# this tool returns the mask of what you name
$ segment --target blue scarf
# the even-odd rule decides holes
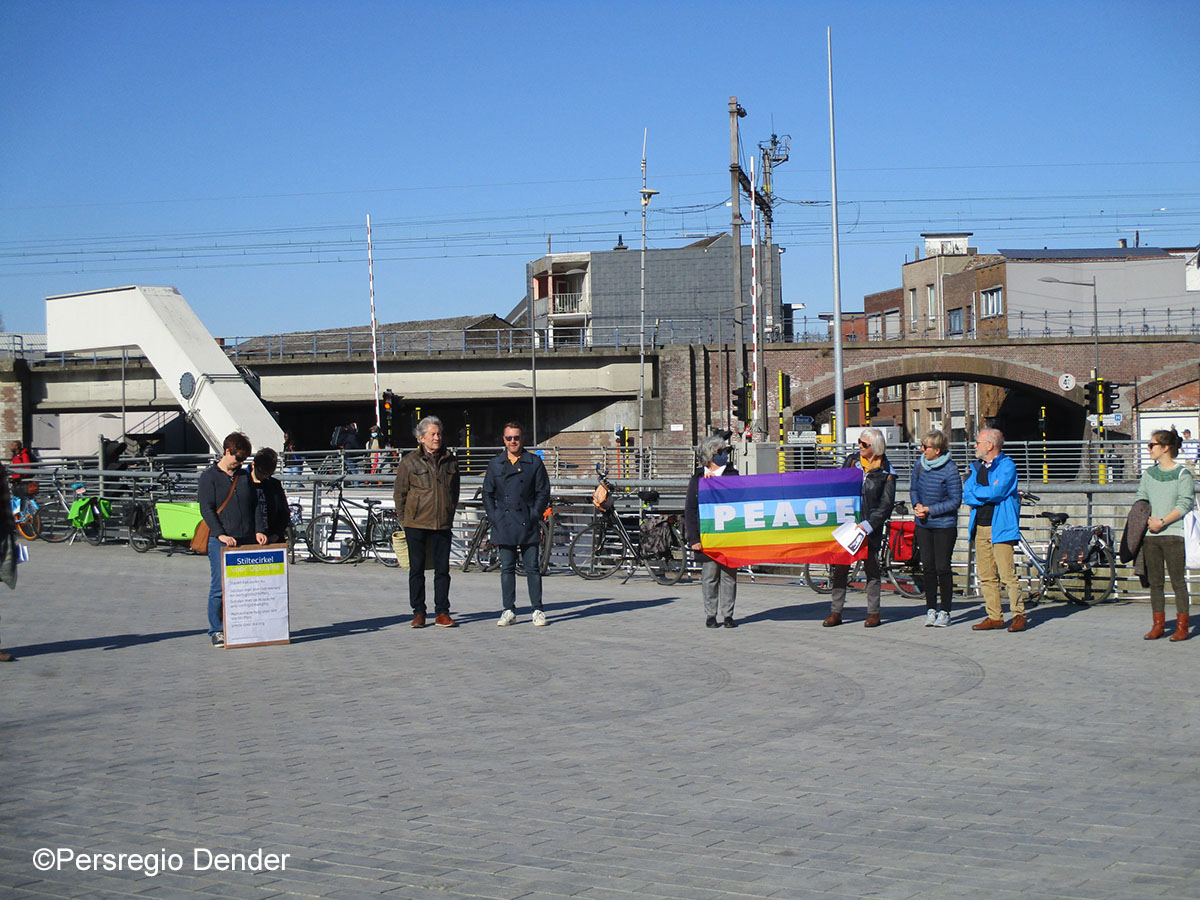
[[[921,466],[924,471],[930,471],[938,469],[950,461],[951,457],[947,452],[930,461],[922,455],[920,458]]]

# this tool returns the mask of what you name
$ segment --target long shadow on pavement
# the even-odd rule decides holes
[[[348,636],[379,631],[385,628],[409,622],[409,615],[394,615],[366,619],[338,622],[299,630],[291,632],[291,642],[296,643]]]
[[[207,633],[205,629],[145,634],[126,634],[70,640],[7,648],[16,658],[91,649],[116,650],[138,645],[179,638],[191,637]]]

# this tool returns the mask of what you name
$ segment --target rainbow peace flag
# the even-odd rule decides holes
[[[772,474],[700,478],[698,495],[702,550],[718,562],[730,566],[769,564],[849,564],[867,553],[866,541],[853,557],[831,536],[834,529],[844,521],[861,521],[862,472],[856,468]]]

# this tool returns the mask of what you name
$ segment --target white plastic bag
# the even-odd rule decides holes
[[[1200,569],[1200,517],[1194,509],[1183,518],[1183,524],[1186,558],[1186,567],[1192,569]]]

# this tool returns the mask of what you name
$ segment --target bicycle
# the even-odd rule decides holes
[[[1028,584],[1031,604],[1037,604],[1052,589],[1058,589],[1071,604],[1086,606],[1105,601],[1114,593],[1116,581],[1116,557],[1110,527],[1100,525],[1066,527],[1069,514],[1043,511],[1037,514],[1049,522],[1051,531],[1046,557],[1039,556],[1022,533],[1018,546],[1027,561],[1026,565],[1037,572],[1037,592],[1032,572],[1024,576]],[[1063,549],[1064,538],[1076,528],[1081,532],[1080,537],[1071,541],[1072,545],[1082,545],[1082,549],[1072,549],[1069,553]],[[1034,506],[1042,498],[1028,491],[1019,491],[1020,503],[1024,506]]]
[[[896,535],[902,532],[902,522],[910,521],[906,504],[901,500],[893,506],[893,515],[905,518],[895,522],[888,520],[888,539],[881,542],[879,550],[880,579],[887,579],[900,595],[912,599],[924,597],[924,577],[921,570],[919,553],[914,552],[909,560],[899,560],[895,558],[896,546],[900,542]],[[827,564],[805,564],[803,572],[804,583],[818,594],[829,594],[833,591],[832,566]],[[857,560],[852,564],[847,581],[848,585],[865,579],[863,560]]]
[[[13,495],[11,500],[12,516],[18,532],[24,538],[31,541],[37,539],[41,531],[42,526],[39,505],[33,497],[38,493],[39,487],[38,482],[33,480],[19,480],[13,482]]]
[[[573,537],[569,547],[569,565],[574,573],[588,580],[607,578],[624,565],[628,567],[626,582],[638,566],[644,566],[657,583],[667,585],[678,584],[687,569],[687,550],[677,516],[666,516],[662,520],[670,531],[667,548],[661,556],[646,557],[642,554],[639,541],[635,542],[623,519],[616,513],[611,494],[614,488],[597,463],[596,470],[600,484],[607,493],[607,499],[598,510],[591,523]],[[644,511],[652,507],[659,499],[658,492],[642,490],[637,495]]]
[[[191,553],[190,541],[202,519],[199,503],[194,501],[174,501],[174,491],[180,476],[169,472],[162,472],[156,482],[166,493],[166,500],[154,500],[152,489],[144,489],[134,503],[129,520],[129,544],[135,552],[144,553],[156,547],[160,540],[177,549],[184,549]]]
[[[52,472],[52,494],[41,504],[39,512],[41,521],[40,536],[42,540],[53,543],[65,541],[69,543],[81,535],[89,544],[100,545],[105,537],[107,519],[111,516],[111,503],[105,499],[85,496],[86,486],[82,479],[73,483],[69,489],[74,498],[63,487],[59,468]]]
[[[334,481],[338,488],[338,494],[332,511],[315,515],[308,526],[307,541],[311,555],[322,562],[336,564],[359,560],[367,553],[373,554],[377,561],[388,567],[398,567],[399,563],[392,546],[391,535],[400,527],[394,510],[376,510],[384,501],[367,499],[360,503],[344,499],[344,475]],[[355,520],[352,509],[366,509],[367,515],[362,528]]]

